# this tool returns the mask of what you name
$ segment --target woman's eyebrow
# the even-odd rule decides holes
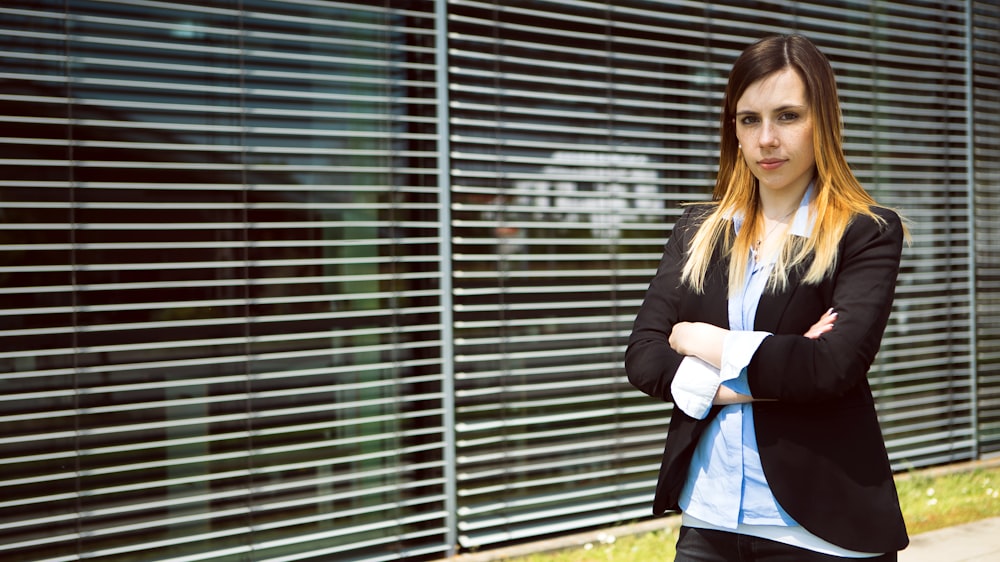
[[[799,110],[799,111],[807,109],[807,105],[797,104],[788,104],[777,107],[771,111],[775,113],[778,113],[790,110]],[[760,113],[758,111],[750,110],[742,110],[738,111],[734,114],[738,116],[747,115],[756,115]]]

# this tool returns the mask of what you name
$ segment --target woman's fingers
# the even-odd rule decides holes
[[[832,330],[837,317],[837,312],[835,312],[833,308],[829,308],[820,318],[804,335],[808,338],[812,339],[816,339],[823,334]]]

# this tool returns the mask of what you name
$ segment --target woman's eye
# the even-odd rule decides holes
[[[758,118],[753,116],[745,116],[740,119],[740,123],[743,125],[750,125],[754,124],[758,122]]]
[[[797,119],[800,116],[796,113],[790,112],[785,112],[787,113],[782,113],[779,117],[779,119],[785,121],[789,121]]]

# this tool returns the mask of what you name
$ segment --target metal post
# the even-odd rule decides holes
[[[440,316],[442,387],[443,402],[444,476],[446,539],[449,557],[455,555],[457,550],[457,465],[455,426],[455,393],[453,335],[453,315],[451,221],[450,147],[449,106],[447,0],[435,0],[435,23],[436,35],[435,52],[437,96],[437,136],[439,204],[439,247],[441,311]]]
[[[974,0],[966,0],[965,5],[966,27],[966,81],[967,157],[968,199],[967,203],[968,215],[969,259],[970,337],[971,356],[970,361],[970,379],[973,456],[974,460],[979,458],[979,433],[978,428],[979,420],[978,397],[978,328],[976,276],[977,272],[975,214],[975,194],[976,190],[975,173],[975,133],[974,42],[974,27],[973,22]]]

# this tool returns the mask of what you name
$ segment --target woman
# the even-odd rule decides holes
[[[649,395],[675,403],[654,499],[654,513],[680,509],[683,514],[677,561],[893,559],[908,540],[866,375],[879,347],[891,307],[905,231],[897,214],[876,204],[851,173],[842,150],[840,111],[833,72],[826,58],[803,36],[765,38],[743,51],[733,66],[723,101],[720,164],[712,203],[689,206],[677,222],[635,322],[626,354],[626,369],[631,383]]]

